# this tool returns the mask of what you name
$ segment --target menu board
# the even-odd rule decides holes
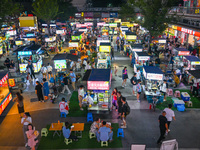
[[[65,69],[66,67],[66,60],[54,60],[54,63],[55,69]]]
[[[100,46],[99,48],[99,52],[110,52],[111,51],[111,47],[109,46]]]
[[[126,40],[136,40],[137,38],[137,36],[135,35],[126,35]]]
[[[69,42],[69,47],[78,47],[78,42]]]

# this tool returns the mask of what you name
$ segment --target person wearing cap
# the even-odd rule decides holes
[[[163,84],[161,86],[161,91],[164,95],[164,101],[166,101],[166,94],[168,90],[168,84],[166,80],[164,80]]]
[[[160,132],[160,136],[157,142],[157,144],[161,144],[160,143],[165,137],[164,136],[167,131],[168,134],[168,129],[167,118],[164,116],[166,116],[166,112],[164,111],[163,110],[162,115],[160,115],[158,119],[159,123]]]

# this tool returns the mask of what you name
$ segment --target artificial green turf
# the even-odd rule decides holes
[[[191,92],[189,91],[191,90],[183,89],[178,90],[181,92],[179,93],[183,92],[187,92],[190,96],[191,100],[193,104],[193,105],[194,106],[188,108],[191,108],[200,108],[200,98],[196,97],[193,97]],[[157,104],[156,108],[160,109],[161,110],[162,110],[167,107],[168,107],[168,104],[172,103],[173,105],[173,102],[171,98],[173,97],[167,97],[167,101],[166,101],[161,104]],[[177,109],[173,106],[172,109],[175,110]],[[185,107],[186,107],[187,109],[188,107],[186,103]],[[172,92],[174,92],[178,89],[176,89]],[[180,97],[179,99],[181,99]]]
[[[42,137],[39,143],[38,150],[53,149],[79,149],[102,148],[100,143],[97,142],[96,138],[90,139],[89,138],[89,132],[91,124],[87,123],[88,124],[85,124],[83,133],[82,134],[82,138],[77,141],[74,141],[68,145],[67,146],[64,142],[64,138],[62,134],[61,137],[58,137],[56,134],[53,138],[53,131],[49,132],[47,137]],[[112,123],[113,131],[113,141],[108,143],[108,147],[102,147],[105,148],[121,148],[122,146],[122,144],[121,137],[117,137],[117,131],[119,126],[118,123]],[[47,125],[47,129],[49,129],[50,125]]]
[[[70,97],[69,109],[70,107],[69,114],[66,116],[71,117],[86,117],[87,115],[87,107],[82,108],[85,110],[82,111],[80,110],[78,98],[78,93],[79,92],[75,91],[72,93],[71,99]]]

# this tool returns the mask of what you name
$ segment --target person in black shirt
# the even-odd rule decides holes
[[[42,90],[42,86],[39,81],[36,81],[35,93],[37,94],[38,100],[38,101],[42,102],[43,101],[44,102],[43,94]]]
[[[31,77],[33,80],[33,77],[36,79],[34,72],[34,68],[32,63],[29,61],[28,64],[28,68],[30,68]]]
[[[68,94],[72,94],[71,93],[68,87],[69,81],[69,77],[66,76],[66,74],[64,74],[63,82],[64,84],[63,91],[60,93],[64,93],[66,89],[68,92]]]
[[[137,82],[136,73],[134,73],[134,75],[131,79],[131,83],[133,86],[133,95],[137,96],[136,95],[135,92],[137,92],[136,89]]]
[[[127,127],[126,124],[126,117],[130,112],[130,108],[126,101],[126,98],[124,97],[121,98],[122,106],[122,111],[121,115],[123,123],[122,124],[121,128],[126,128]]]
[[[118,91],[117,94],[117,98],[118,112],[118,118],[116,119],[119,119],[121,115],[122,111],[122,101],[121,100],[122,96],[120,91]]]
[[[160,136],[157,142],[158,145],[161,141],[162,140],[165,138],[164,136],[167,131],[168,134],[168,129],[167,118],[164,116],[166,116],[166,112],[164,111],[163,110],[162,115],[160,115],[158,119],[159,123],[160,132]]]
[[[4,61],[4,64],[9,70],[10,66],[10,59],[8,58]]]
[[[12,69],[16,68],[15,67],[15,64],[13,60],[11,60],[10,67]]]

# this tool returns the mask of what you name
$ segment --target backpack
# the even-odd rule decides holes
[[[137,80],[134,80],[134,77],[135,79],[134,75],[130,80],[131,84],[134,85],[133,82],[134,81],[135,81],[136,84],[135,85],[137,84]]]

